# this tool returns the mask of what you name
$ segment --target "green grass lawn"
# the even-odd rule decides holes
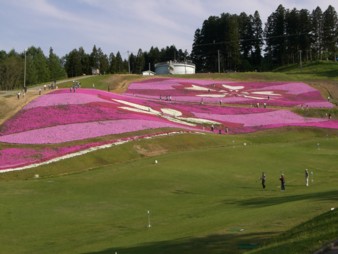
[[[1,175],[0,196],[0,241],[2,253],[116,253],[192,253],[242,253],[253,247],[262,246],[281,233],[315,217],[335,206],[337,201],[338,139],[336,131],[290,128],[277,130],[245,135],[228,136],[222,135],[191,135],[185,134],[139,141],[92,153],[39,168]],[[304,169],[315,172],[309,187],[304,187]],[[286,192],[280,191],[278,178],[282,171],[286,177]],[[263,192],[259,179],[262,171],[267,173],[267,189]],[[157,150],[163,153],[153,157],[142,156],[138,151]],[[58,176],[58,170],[78,168],[77,173]],[[39,174],[41,178],[35,179],[34,174]],[[123,154],[129,155],[117,160]]]
[[[273,239],[270,240],[269,243],[262,247],[252,251],[250,254],[263,254],[278,253],[282,254],[295,253],[314,253],[314,249],[319,250],[328,247],[332,242],[337,240],[338,228],[337,226],[338,222],[338,209],[330,209],[329,211],[316,217],[289,230]]]
[[[74,79],[65,81],[66,82],[59,83],[59,87],[62,88],[70,88],[73,84],[73,80],[76,81],[80,82],[82,88],[93,88],[107,91],[111,91],[115,89],[117,85],[122,85],[119,83],[128,82],[134,80],[142,79],[142,76],[133,74],[108,74],[106,75],[85,76],[81,76],[79,80],[76,76]]]
[[[217,79],[223,79],[228,78],[237,80],[258,81],[292,81],[309,82],[313,82],[323,80],[338,81],[338,63],[330,61],[321,61],[319,62],[313,62],[303,63],[302,68],[300,68],[299,64],[293,64],[284,66],[270,72],[244,72],[216,73],[212,74],[213,77]],[[184,75],[192,78],[196,77],[201,78],[207,78],[212,75],[206,73],[205,74],[189,75]]]
[[[108,76],[112,76],[110,75],[94,75],[96,76],[81,77],[81,79],[73,78],[75,79],[71,80],[69,80],[60,84],[59,85],[60,88],[70,88],[73,84],[73,80],[76,81],[80,82],[81,83],[81,87],[86,88],[93,88],[93,84],[96,89],[107,90],[107,86],[104,81]]]

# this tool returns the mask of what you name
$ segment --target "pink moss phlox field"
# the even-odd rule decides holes
[[[124,110],[118,109],[113,103],[92,103],[80,105],[75,104],[71,105],[49,106],[32,108],[20,111],[17,115],[5,123],[0,130],[0,136],[26,131],[55,126],[60,125],[101,121],[139,118],[140,115],[131,112],[127,114]]]
[[[17,133],[6,135],[0,137],[0,142],[19,144],[53,144],[73,141],[92,138],[109,135],[129,132],[133,132],[148,129],[153,129],[171,127],[175,128],[181,127],[179,124],[169,123],[162,121],[153,121],[138,119],[124,119],[120,120],[104,121],[75,124],[60,125],[47,128],[38,129]]]
[[[205,103],[217,103],[221,100],[224,103],[245,104],[266,103],[273,106],[285,106],[285,107],[306,105],[309,107],[316,107],[333,108],[332,104],[323,99],[317,90],[304,83],[276,82],[240,82],[216,80],[172,79],[156,79],[140,82],[136,82],[131,84],[128,89],[127,94],[139,97],[150,98],[152,99],[165,98],[170,95],[174,101],[185,102],[200,102],[203,98]]]
[[[0,150],[0,170],[3,169],[11,167],[17,167],[33,163],[39,160],[41,156],[37,156],[36,150],[35,149],[27,148],[6,148]]]
[[[30,103],[23,108],[25,109],[29,109],[37,107],[56,106],[69,105],[80,104],[80,105],[93,102],[105,102],[106,100],[87,94],[77,92],[73,93],[59,92],[53,92],[40,97]]]
[[[125,94],[116,94],[94,89],[77,89],[75,93],[65,89],[60,89],[39,97],[26,106],[13,117],[0,126],[0,142],[27,145],[56,144],[65,143],[56,147],[50,145],[43,148],[5,148],[0,151],[0,170],[8,168],[14,168],[41,162],[103,144],[113,142],[107,137],[105,142],[93,142],[89,140],[83,145],[71,145],[67,142],[82,140],[115,134],[130,133],[129,137],[123,140],[132,140],[148,136],[134,136],[135,131],[154,129],[157,134],[160,128],[178,128],[187,131],[210,132],[210,126],[204,122],[211,121],[217,123],[215,127],[225,134],[225,127],[229,128],[229,133],[246,133],[266,129],[290,126],[297,126],[338,129],[338,121],[318,118],[308,118],[300,116],[286,109],[278,109],[270,106],[295,107],[317,107],[330,108],[334,106],[323,98],[317,90],[303,83],[275,82],[245,82],[202,80],[170,78],[158,78],[145,81],[132,83]],[[230,104],[242,104],[232,107],[224,106],[225,103]],[[267,108],[261,106],[266,102]],[[259,108],[255,107],[259,102]]]
[[[209,115],[205,113],[197,113],[196,115],[201,118],[208,117],[213,120],[230,122],[235,123],[241,124],[245,127],[261,126],[274,125],[278,124],[280,127],[285,126],[292,124],[305,124],[321,122],[327,121],[323,119],[313,118],[305,118],[289,111],[285,110],[277,110],[275,111],[266,112],[262,113],[242,114],[225,115],[215,114]]]
[[[100,143],[91,143],[93,144],[88,144],[73,146],[69,146],[53,148],[46,147],[42,148],[5,148],[0,151],[0,170],[4,169],[21,167],[35,163],[39,163],[48,160],[71,153],[80,151],[81,150],[86,149],[99,144]]]
[[[138,113],[128,112],[119,108],[121,105],[111,100],[114,98],[125,99],[124,97],[101,91],[81,89],[76,92],[71,94],[72,100],[70,100],[68,95],[67,90],[59,90],[55,93],[61,96],[59,96],[52,99],[50,104],[50,99],[54,92],[40,97],[36,100],[32,102],[35,106],[31,106],[29,104],[12,118],[5,122],[0,129],[0,137],[6,135],[26,131],[55,126],[60,125],[91,122],[124,119],[136,119],[140,118],[145,119],[154,120],[154,117],[148,116],[142,116]],[[65,95],[69,104],[64,104],[63,98],[61,95]],[[81,98],[85,98],[84,103],[80,104]],[[136,101],[132,97],[130,101]],[[83,92],[87,96],[83,97]]]
[[[54,158],[65,154],[77,151],[84,149],[88,147],[88,145],[83,145],[81,146],[65,147],[55,148],[51,149],[51,148],[7,148],[0,150],[0,170],[3,169],[20,167],[39,162]]]

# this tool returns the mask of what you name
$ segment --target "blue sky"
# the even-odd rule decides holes
[[[212,15],[218,16],[222,13],[238,14],[244,12],[251,14],[258,10],[264,25],[268,16],[281,4],[286,8],[307,9],[311,11],[319,5],[324,12],[330,4],[338,11],[337,0],[241,0],[237,1],[223,0],[0,0],[0,50],[8,51],[14,48],[18,53],[31,46],[41,47],[47,56],[50,46],[60,57],[81,46],[90,54],[94,44],[99,47],[107,54],[120,52],[125,59],[128,51],[136,54],[139,48],[148,52],[151,46],[161,48],[172,45],[179,49],[191,51],[194,34],[197,28],[201,28],[203,21]]]

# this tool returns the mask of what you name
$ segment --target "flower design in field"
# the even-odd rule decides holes
[[[0,172],[4,170],[23,169],[28,165],[34,166],[73,154],[78,154],[96,147],[120,143],[137,138],[148,138],[162,132],[162,128],[178,128],[190,132],[203,132],[219,130],[215,133],[246,133],[260,130],[290,126],[302,126],[334,129],[338,129],[338,121],[331,119],[302,117],[291,111],[290,108],[278,109],[271,107],[249,107],[243,105],[264,102],[272,106],[293,107],[303,105],[314,107],[331,108],[335,106],[322,97],[319,91],[303,83],[273,82],[239,82],[223,80],[177,79],[167,78],[159,78],[130,84],[126,94],[116,94],[94,89],[80,89],[71,94],[67,89],[61,89],[39,97],[26,106],[20,112],[0,126],[0,159]],[[154,130],[149,134],[143,135],[136,132],[149,129]],[[231,107],[225,104],[241,104],[242,106]],[[80,140],[82,144],[68,143]],[[123,138],[116,136],[123,133]],[[102,137],[99,141],[93,138]],[[49,143],[48,147],[40,146]],[[7,145],[1,143],[12,143]]]
[[[199,124],[206,124],[213,125],[211,124],[219,125],[220,123],[215,121],[206,119],[190,117],[184,117],[182,112],[178,110],[169,108],[162,108],[159,110],[153,109],[152,107],[148,106],[141,105],[136,103],[132,103],[127,101],[115,99],[112,100],[116,102],[117,102],[125,106],[123,106],[118,107],[121,109],[133,112],[141,113],[160,117],[165,119],[171,122],[178,123],[184,125],[191,126],[195,126]]]
[[[281,96],[281,94],[277,93],[274,91],[266,91],[262,90],[258,91],[252,90],[245,90],[245,87],[240,85],[235,86],[224,84],[220,84],[222,85],[214,85],[214,87],[209,89],[205,87],[194,85],[190,87],[186,87],[187,90],[202,91],[206,91],[209,93],[197,94],[196,95],[196,96],[203,97],[216,97],[220,98],[231,97],[242,97],[250,99],[260,100],[273,99]]]

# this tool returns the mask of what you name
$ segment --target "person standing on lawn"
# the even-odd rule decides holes
[[[309,173],[307,168],[305,171],[305,182],[306,186],[309,186]]]
[[[281,184],[281,190],[284,191],[285,189],[285,179],[284,174],[281,174],[280,178]]]
[[[263,189],[263,191],[266,187],[265,182],[266,184],[266,176],[264,172],[262,172],[261,181],[261,182]]]

